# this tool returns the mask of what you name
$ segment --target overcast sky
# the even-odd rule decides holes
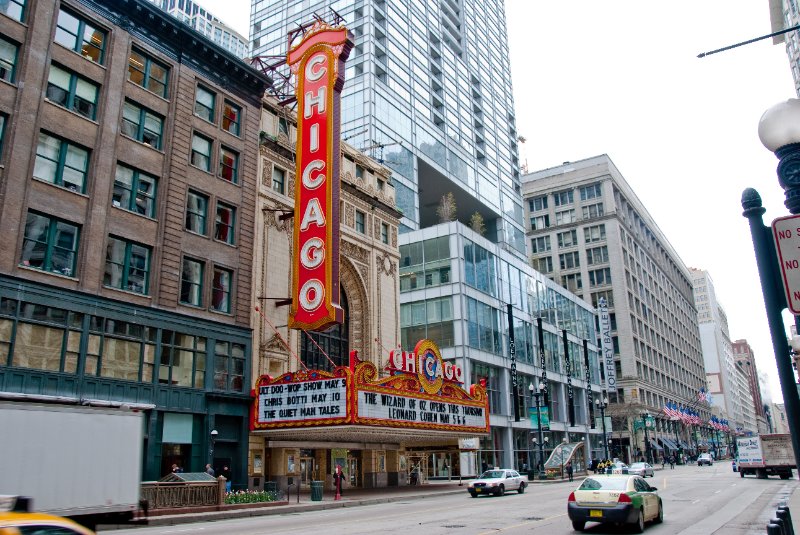
[[[668,2],[575,0],[571,1],[506,0],[509,40],[518,132],[527,139],[519,157],[533,171],[605,153],[609,155],[687,266],[709,270],[729,320],[731,340],[746,338],[755,350],[759,370],[769,373],[772,400],[782,400],[747,220],[741,216],[741,193],[745,187],[756,187],[764,201],[766,222],[788,214],[775,173],[777,158],[760,144],[757,134],[758,119],[767,108],[795,95],[785,48],[766,40],[699,59],[697,54],[771,33],[767,0],[675,0]],[[244,35],[249,35],[249,0],[200,0],[205,7]]]

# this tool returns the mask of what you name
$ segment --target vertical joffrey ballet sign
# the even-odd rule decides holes
[[[296,77],[298,109],[296,164],[294,233],[292,267],[292,303],[288,321],[290,329],[322,330],[333,324],[342,322],[343,314],[340,304],[339,266],[340,126],[340,99],[344,81],[344,64],[353,45],[346,28],[317,23],[308,30],[301,41],[289,50],[286,60]]]

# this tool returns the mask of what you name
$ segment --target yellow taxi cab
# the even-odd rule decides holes
[[[29,498],[13,496],[0,496],[0,535],[94,535],[94,532],[66,518],[42,513],[30,512],[31,502]]]

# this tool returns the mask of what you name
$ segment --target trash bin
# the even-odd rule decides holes
[[[264,484],[264,491],[269,492],[273,492],[273,493],[277,492],[277,482],[273,481],[265,481]]]
[[[323,481],[311,481],[311,501],[322,501],[323,495]]]

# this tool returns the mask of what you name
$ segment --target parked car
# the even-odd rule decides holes
[[[469,482],[467,490],[474,499],[480,495],[489,495],[502,496],[506,491],[515,490],[520,494],[524,493],[527,483],[523,477],[516,470],[508,469],[495,469],[484,472],[478,479]]]
[[[654,469],[649,463],[643,462],[638,462],[630,465],[628,469],[628,474],[634,475],[638,475],[644,477],[654,477]]]
[[[630,524],[636,533],[640,533],[644,530],[645,522],[652,521],[657,524],[663,522],[663,505],[655,487],[651,487],[642,477],[635,475],[620,475],[615,474],[588,476],[568,498],[568,516],[575,531],[583,531],[587,522]]]
[[[621,461],[614,461],[610,467],[611,473],[616,474],[621,474],[626,473],[629,468],[627,464]],[[606,471],[608,474],[608,469]]]
[[[698,456],[697,461],[698,466],[708,465],[711,466],[713,465],[713,460],[712,456],[708,453],[703,453]]]

